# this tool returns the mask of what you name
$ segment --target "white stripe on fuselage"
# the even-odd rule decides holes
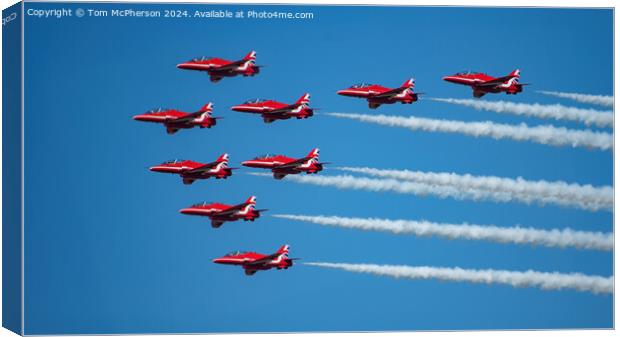
[[[299,165],[300,168],[309,168],[313,164],[319,160],[315,157],[308,160],[303,164]]]
[[[192,212],[203,213],[207,214],[210,213],[215,212],[219,212],[224,211],[216,208],[203,209],[205,208],[189,208]]]
[[[236,213],[238,215],[246,215],[253,209],[254,205],[252,204],[248,204],[241,210]]]
[[[340,91],[342,93],[351,94],[362,95],[366,96],[370,95],[370,92],[366,91],[350,90],[345,89]]]
[[[148,115],[146,115],[145,118],[159,120],[174,119],[167,116]]]
[[[254,110],[266,111],[270,111],[267,109],[276,110],[272,108],[270,108],[265,109],[265,107],[261,106],[260,107],[256,106],[239,106],[239,108]]]
[[[245,258],[231,258],[226,257],[222,258],[218,258],[218,261],[235,262],[245,262],[249,259]]]
[[[205,111],[196,118],[193,119],[192,122],[197,123],[202,123],[208,118],[210,113],[209,111]]]
[[[213,173],[220,172],[218,171],[222,170],[222,169],[227,167],[227,162],[219,162],[214,168],[209,170],[208,172]]]
[[[213,215],[217,216],[217,213],[226,211],[226,209],[222,210],[214,208],[207,209],[203,209],[191,208],[191,210],[196,211],[202,213],[208,213],[212,212],[216,213]],[[250,204],[250,205],[245,206],[244,209],[243,209],[232,214],[230,215],[247,215],[252,208],[254,206]]]
[[[491,81],[495,80],[494,79],[485,81],[485,80],[476,79],[472,79],[459,77],[449,77],[447,78],[461,81],[465,81],[469,82],[474,85],[478,83],[485,83]],[[499,83],[495,86],[498,87],[507,88],[511,86],[517,78],[518,77],[514,77],[503,83]]]
[[[514,77],[510,79],[505,83],[503,83],[499,85],[498,86],[502,88],[509,88],[518,80],[516,79],[518,78]]]
[[[244,71],[248,69],[254,62],[253,60],[248,60],[241,66],[237,67],[237,70],[240,71]]]
[[[265,161],[260,161],[248,160],[250,161],[246,161],[246,164],[258,165],[265,166],[276,166],[286,164],[286,163],[278,161],[267,162]]]
[[[400,93],[394,96],[394,97],[398,98],[402,98],[406,97],[409,92],[410,92],[410,88],[404,88],[404,90]]]
[[[183,166],[181,167],[161,166],[156,166],[152,168],[155,169],[161,169],[179,171],[190,170],[194,168],[188,167]]]

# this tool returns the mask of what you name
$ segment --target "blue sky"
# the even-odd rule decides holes
[[[321,148],[321,159],[339,165],[465,173],[612,185],[612,151],[578,149],[449,134],[415,132],[317,115],[307,120],[279,121],[266,126],[259,117],[230,111],[231,106],[257,96],[292,102],[305,92],[312,93],[312,105],[324,112],[380,113],[431,118],[537,124],[548,123],[423,100],[412,105],[393,105],[370,111],[364,101],[335,95],[337,90],[362,81],[395,86],[414,76],[417,90],[431,97],[469,98],[472,90],[444,82],[440,77],[470,68],[501,76],[520,67],[523,82],[533,84],[518,96],[488,95],[484,99],[586,106],[537,94],[536,89],[611,95],[613,86],[612,10],[275,6],[274,10],[314,12],[313,21],[98,18],[26,19],[26,136],[25,333],[84,333],[398,330],[596,328],[612,328],[612,295],[445,282],[400,280],[299,265],[285,271],[269,271],[246,277],[240,268],[212,264],[211,259],[237,249],[270,253],[286,242],[291,245],[291,256],[316,261],[574,272],[612,276],[612,253],[418,237],[324,227],[268,217],[269,213],[422,219],[444,222],[612,231],[612,213],[513,203],[504,204],[333,189],[246,175],[253,170],[242,168],[226,181],[201,181],[185,187],[177,177],[148,172],[148,166],[174,157],[207,162],[228,151],[233,165],[267,151],[300,157],[314,147]],[[226,117],[211,130],[183,130],[169,137],[161,126],[135,122],[130,117],[159,105],[193,112],[210,100],[215,104],[214,115]],[[235,204],[251,195],[258,196],[258,207],[271,210],[255,223],[229,223],[214,231],[205,219],[180,215],[178,209],[206,199]],[[225,79],[213,85],[206,74],[177,70],[175,64],[199,55],[240,58],[251,50],[258,51],[258,64],[267,65],[258,77]],[[263,9],[259,6],[175,6],[188,9]],[[27,3],[26,8],[78,7],[73,5]],[[576,123],[553,122],[571,128],[583,128]],[[140,10],[147,5],[112,5]],[[326,169],[322,175],[339,174]],[[88,4],[92,8],[112,6]]]

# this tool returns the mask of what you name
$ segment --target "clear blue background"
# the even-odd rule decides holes
[[[571,291],[552,291],[496,285],[404,280],[298,265],[286,271],[268,271],[247,278],[240,268],[212,264],[211,259],[236,249],[270,253],[286,242],[292,245],[291,256],[317,261],[575,272],[612,276],[612,253],[406,236],[333,228],[272,218],[269,213],[315,214],[431,220],[445,222],[612,231],[612,213],[584,211],[561,207],[467,201],[334,189],[246,175],[254,170],[243,168],[226,181],[201,181],[185,187],[178,177],[148,172],[148,166],[176,157],[208,162],[227,151],[233,165],[267,151],[301,157],[314,147],[321,148],[321,159],[339,165],[452,172],[565,181],[598,185],[612,185],[612,152],[437,133],[415,132],[317,115],[307,120],[280,121],[267,125],[257,116],[229,111],[230,106],[257,96],[292,102],[305,92],[312,93],[312,105],[326,111],[387,114],[461,120],[489,120],[505,123],[545,124],[550,122],[519,118],[423,100],[412,105],[393,105],[370,111],[364,101],[335,95],[336,91],[363,80],[395,87],[413,75],[418,89],[431,97],[471,98],[471,89],[441,81],[441,77],[468,68],[500,76],[520,67],[523,82],[532,84],[519,96],[487,95],[483,100],[580,104],[536,94],[537,89],[612,95],[612,10],[277,6],[270,10],[314,12],[314,20],[253,20],[100,18],[26,19],[26,129],[25,330],[27,334],[64,333],[213,332],[266,331],[611,328],[613,296]],[[255,223],[229,223],[215,231],[205,219],[180,215],[178,209],[206,199],[236,204],[251,195],[258,195],[258,207],[271,210]],[[135,122],[130,117],[160,105],[194,112],[209,100],[215,103],[214,115],[226,117],[215,128],[184,130],[170,137],[160,125]],[[251,50],[258,51],[258,64],[266,66],[258,77],[225,79],[215,85],[206,74],[175,69],[175,64],[203,54],[236,60]],[[168,6],[80,4],[90,8],[263,10],[261,6]],[[27,3],[26,8],[77,8],[73,5]],[[572,128],[583,128],[575,123],[553,122]],[[339,174],[328,169],[322,175]]]

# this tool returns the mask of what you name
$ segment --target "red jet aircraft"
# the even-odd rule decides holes
[[[193,205],[187,208],[181,209],[179,213],[190,215],[206,216],[210,218],[212,227],[215,228],[219,228],[225,221],[236,221],[241,219],[245,221],[254,221],[255,219],[260,217],[260,213],[268,210],[264,209],[260,210],[255,210],[256,200],[256,196],[250,196],[244,203],[232,206],[219,203],[208,203],[206,202]]]
[[[462,72],[449,76],[443,77],[443,80],[458,84],[470,86],[473,90],[473,97],[480,98],[488,93],[495,93],[504,92],[515,95],[523,90],[523,86],[528,84],[521,84],[517,82],[520,77],[520,71],[516,69],[506,76],[496,78],[480,72]]]
[[[309,108],[310,96],[307,92],[297,100],[294,104],[290,105],[272,100],[260,99],[249,100],[242,104],[231,107],[233,111],[253,113],[261,114],[265,123],[270,123],[276,120],[285,120],[293,117],[298,119],[307,118],[313,116],[313,109]]]
[[[162,108],[153,109],[143,114],[137,115],[132,118],[135,120],[149,122],[163,123],[166,128],[168,134],[174,134],[180,129],[188,129],[198,126],[201,128],[210,128],[215,125],[217,121],[220,117],[212,117],[211,115],[213,104],[211,103],[207,103],[197,112],[192,113],[182,112],[174,109]]]
[[[182,160],[178,159],[168,161],[150,168],[150,170],[155,172],[179,174],[183,180],[183,183],[188,185],[193,183],[196,179],[207,179],[214,176],[217,179],[227,179],[227,177],[231,176],[233,168],[228,168],[228,154],[223,154],[214,162],[205,164],[189,160]]]
[[[339,95],[362,98],[368,99],[369,108],[374,109],[378,108],[382,104],[391,104],[399,102],[403,104],[410,104],[418,100],[418,95],[421,93],[414,93],[413,88],[415,83],[414,79],[408,79],[401,87],[393,89],[374,84],[357,84],[345,89],[337,91]]]
[[[328,163],[319,163],[319,149],[315,148],[305,157],[298,159],[291,158],[281,155],[265,155],[257,157],[253,159],[242,162],[242,165],[250,167],[271,169],[275,179],[281,179],[290,174],[296,174],[304,172],[308,174],[320,172],[323,168],[323,165]]]
[[[186,62],[177,65],[178,68],[182,69],[202,71],[207,71],[212,82],[218,82],[224,77],[233,77],[238,75],[249,76],[254,76],[260,72],[260,66],[255,65],[256,55],[256,51],[251,51],[242,60],[236,61],[230,61],[219,58],[207,57],[196,58]]]
[[[297,260],[297,258],[289,258],[288,255],[290,246],[284,245],[275,253],[270,255],[266,255],[253,252],[246,252],[238,251],[229,253],[222,257],[213,259],[214,263],[222,264],[239,265],[243,267],[246,275],[250,276],[255,274],[259,270],[268,270],[272,268],[283,269],[287,269],[293,265],[293,260]]]

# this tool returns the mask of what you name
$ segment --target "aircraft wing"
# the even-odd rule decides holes
[[[397,95],[402,93],[403,91],[407,89],[408,88],[401,88],[403,87],[394,89],[375,95],[371,96],[373,98],[389,98]]]
[[[209,70],[217,72],[220,71],[229,71],[234,69],[242,65],[249,60],[241,60],[229,63],[228,64],[217,67],[216,67]]]
[[[245,263],[246,266],[260,266],[265,264],[277,258],[280,254],[279,253],[276,253],[269,255],[259,259],[255,260],[251,262]]]
[[[199,111],[197,112],[196,112],[189,114],[186,116],[178,118],[168,121],[168,124],[183,124],[188,122],[200,116],[205,111]]]
[[[475,85],[475,86],[484,87],[491,87],[499,85],[504,83],[509,80],[513,78],[515,76],[504,76],[502,77],[496,78],[488,81],[476,84]]]
[[[248,204],[244,203],[242,204],[236,205],[228,208],[219,212],[212,214],[216,217],[224,216],[228,216],[233,214],[240,210]]]
[[[268,116],[283,115],[284,115],[297,107],[296,105],[291,105],[284,107],[277,109],[276,109],[269,111],[262,111],[261,113]]]
[[[279,165],[274,167],[274,169],[287,169],[294,168],[302,164],[303,164],[311,158],[309,157],[305,157],[285,164]]]
[[[211,169],[218,165],[217,161],[212,163],[209,163],[199,167],[195,168],[191,170],[186,171],[185,173],[201,173],[203,172]]]
[[[473,92],[473,96],[477,98],[480,98],[486,94],[486,92],[477,90],[474,90]]]

